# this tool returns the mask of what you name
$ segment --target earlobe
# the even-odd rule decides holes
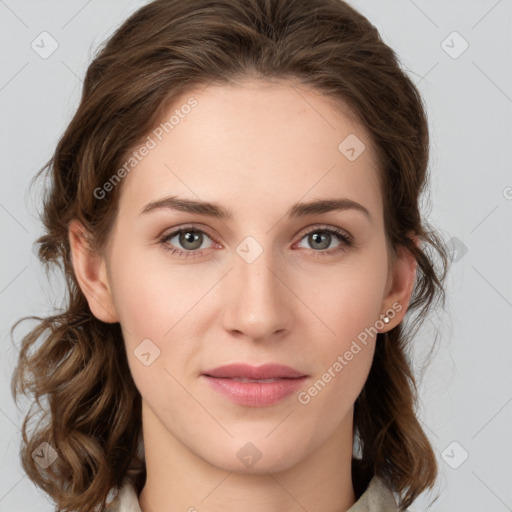
[[[411,297],[416,280],[417,262],[415,257],[409,250],[404,247],[399,247],[397,250],[397,257],[394,265],[390,284],[386,295],[383,302],[383,314],[389,318],[389,322],[384,321],[385,326],[380,332],[385,332],[393,328],[402,321],[408,309]],[[418,244],[418,240],[414,239],[415,243]]]
[[[92,250],[86,236],[86,231],[82,224],[76,220],[72,220],[69,225],[68,234],[74,271],[78,283],[88,302],[90,310],[96,318],[106,323],[113,323],[118,322],[118,316],[114,304],[110,285],[106,268],[106,260],[102,255]]]

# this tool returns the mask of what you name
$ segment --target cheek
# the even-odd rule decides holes
[[[303,294],[308,290],[307,301],[322,322],[317,324],[321,330],[317,337],[318,342],[311,352],[311,356],[316,362],[317,373],[309,387],[298,398],[299,403],[316,410],[328,421],[337,422],[349,409],[359,394],[367,378],[371,365],[374,352],[377,332],[381,327],[382,302],[387,276],[387,261],[384,250],[379,246],[372,252],[368,251],[359,258],[352,258],[334,272],[332,268],[316,274],[315,283],[304,283]],[[313,331],[310,339],[315,339]],[[337,404],[336,409],[332,409],[333,404]]]
[[[120,260],[113,273],[113,292],[122,330],[131,374],[137,388],[145,400],[154,410],[163,411],[168,409],[176,412],[187,410],[187,394],[181,392],[178,382],[183,380],[180,371],[198,349],[197,335],[190,326],[197,324],[193,320],[193,306],[204,292],[187,286],[183,279],[177,279],[176,272],[172,275],[162,275],[165,267],[158,268],[154,265],[144,264],[144,258],[139,259],[134,251],[130,256]]]
[[[145,338],[153,338],[161,340],[172,335],[173,329],[182,327],[181,322],[199,302],[208,289],[208,278],[196,270],[188,270],[183,266],[167,262],[164,255],[148,258],[147,251],[130,249],[125,251],[121,247],[116,251],[120,254],[124,252],[124,257],[118,257],[113,253],[113,260],[118,262],[112,269],[113,293],[117,312],[122,326],[132,342]]]
[[[349,413],[366,382],[371,366],[375,349],[376,337],[371,327],[374,323],[373,316],[369,314],[368,302],[348,301],[347,306],[337,317],[333,314],[329,321],[334,328],[335,335],[324,334],[318,341],[315,354],[317,361],[315,367],[317,371],[297,396],[297,400],[304,414],[305,421],[311,424],[311,431],[319,434],[317,424],[318,418],[322,418],[321,428],[325,433],[333,432]]]
[[[135,383],[143,395],[149,397],[158,397],[162,391],[157,384],[176,385],[171,375],[181,380],[179,374],[185,366],[195,371],[197,354],[200,350],[200,333],[205,332],[209,319],[205,312],[202,300],[218,279],[212,272],[199,265],[189,267],[170,263],[163,254],[148,258],[147,251],[124,247],[120,243],[112,253],[111,277],[114,300],[122,329],[129,363]],[[192,360],[194,364],[187,364]]]
[[[320,327],[325,334],[324,338],[333,340],[328,344],[330,352],[342,349],[344,344],[355,338],[366,329],[373,327],[383,311],[382,306],[387,278],[387,261],[386,254],[381,244],[376,244],[373,249],[351,253],[346,259],[335,265],[318,266],[304,269],[303,277],[298,278],[294,288],[318,319],[321,320]]]

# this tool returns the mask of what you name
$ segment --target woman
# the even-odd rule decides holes
[[[29,413],[23,426],[22,462],[29,477],[52,497],[59,510],[211,511],[248,510],[370,511],[404,509],[435,482],[437,470],[433,450],[415,415],[415,380],[405,351],[429,309],[442,300],[447,258],[441,241],[419,213],[419,198],[427,184],[428,128],[420,96],[372,24],[340,0],[155,0],[134,13],[106,43],[87,70],[81,103],[46,167],[52,183],[42,213],[46,232],[38,241],[40,258],[48,265],[61,264],[69,287],[65,311],[44,319],[24,338],[12,392],[32,394],[49,420],[28,433]],[[414,312],[414,319],[406,331],[403,321]]]

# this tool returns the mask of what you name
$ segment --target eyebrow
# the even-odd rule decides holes
[[[140,215],[159,209],[170,209],[195,214],[204,215],[225,220],[233,218],[233,211],[215,203],[190,199],[178,198],[174,196],[170,196],[147,204],[142,208]],[[287,212],[288,218],[295,218],[308,215],[327,213],[333,211],[343,211],[352,210],[362,212],[370,221],[372,218],[370,212],[362,205],[348,198],[340,199],[322,199],[309,202],[297,203],[290,208]]]

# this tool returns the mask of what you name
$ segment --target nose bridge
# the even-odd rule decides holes
[[[252,237],[247,237],[238,246],[234,255],[234,263],[228,286],[228,299],[225,305],[226,310],[224,314],[225,328],[231,331],[238,331],[253,339],[262,339],[289,327],[290,315],[289,305],[290,301],[286,294],[286,288],[275,275],[281,272],[276,267],[276,259],[270,246],[265,248]]]

